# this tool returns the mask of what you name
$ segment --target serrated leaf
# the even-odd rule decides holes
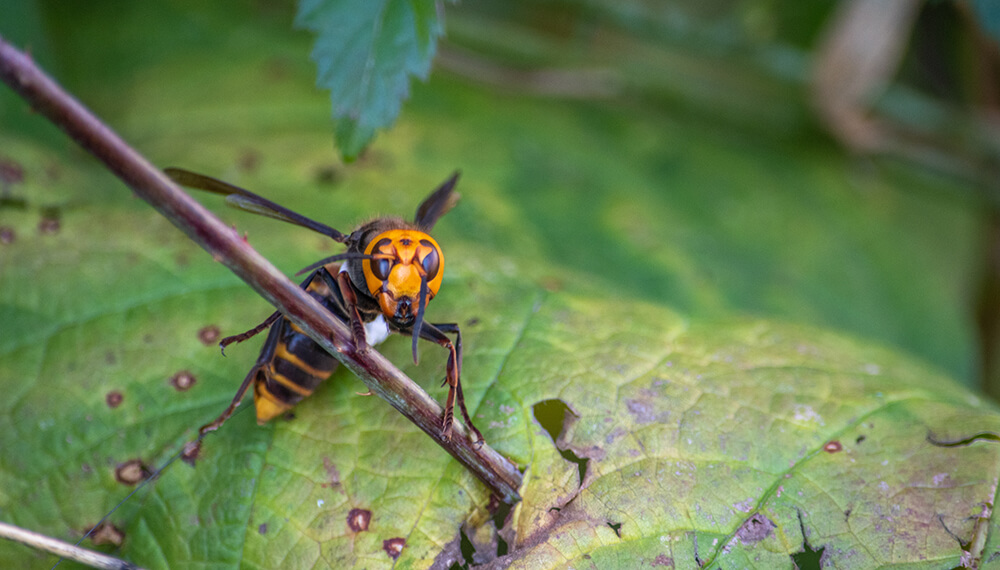
[[[375,136],[376,131],[390,125],[399,114],[402,102],[408,98],[410,81],[415,77],[425,79],[429,71],[437,39],[443,32],[438,11],[438,3],[433,0],[381,0],[369,2],[349,2],[341,0],[304,0],[299,6],[296,25],[311,30],[317,37],[311,56],[318,66],[318,86],[330,90],[339,149],[345,157],[355,158]]]

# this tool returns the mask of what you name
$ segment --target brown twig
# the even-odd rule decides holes
[[[83,548],[5,523],[0,522],[0,537],[23,544],[37,550],[42,551],[95,568],[106,570],[139,570],[138,566],[108,555]]]
[[[416,384],[375,350],[356,352],[348,328],[249,246],[234,229],[228,227],[184,192],[38,68],[30,58],[0,38],[0,78],[45,116],[101,161],[135,192],[271,303],[365,382],[370,389],[406,416],[480,479],[503,501],[511,503],[519,501],[520,474],[514,465],[485,444],[479,447],[470,442],[465,427],[456,425],[455,435],[447,442],[441,436],[442,407]]]

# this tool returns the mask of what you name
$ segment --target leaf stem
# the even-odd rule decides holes
[[[233,229],[228,227],[175,184],[37,67],[30,57],[11,46],[0,35],[0,78],[31,105],[102,162],[135,192],[219,261],[224,264],[365,382],[370,389],[402,413],[488,486],[501,500],[511,504],[520,500],[517,490],[521,483],[521,474],[510,461],[485,444],[478,447],[470,441],[464,425],[455,425],[455,435],[447,442],[441,436],[442,407],[415,383],[375,350],[357,351],[348,328],[259,254]]]

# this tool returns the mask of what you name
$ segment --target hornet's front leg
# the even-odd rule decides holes
[[[466,424],[475,437],[474,443],[481,445],[484,440],[482,434],[475,426],[467,410],[461,383],[462,351],[461,331],[456,323],[436,324],[424,323],[419,333],[421,338],[437,343],[449,350],[449,357],[447,362],[445,382],[449,387],[449,392],[446,402],[442,427],[442,437],[449,441],[451,437],[455,402],[457,401]],[[448,338],[445,333],[454,333],[456,337],[455,344]]]
[[[357,297],[346,271],[338,272],[336,278],[332,277],[328,271],[323,268],[319,271],[327,285],[333,290],[339,290],[344,300],[345,309],[349,317],[352,335],[356,351],[361,352],[367,351],[369,347],[364,325],[357,307]]]

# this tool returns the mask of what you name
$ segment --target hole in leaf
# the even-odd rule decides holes
[[[538,422],[555,442],[564,433],[566,415],[569,410],[568,405],[560,399],[551,399],[539,402],[533,406],[533,414]]]
[[[622,525],[622,523],[617,523],[607,522],[607,524],[615,533],[618,537],[619,538],[621,538],[621,534],[620,530]]]
[[[460,531],[460,548],[464,563],[461,567],[464,568],[468,568],[472,565],[475,552],[475,548],[466,533],[464,527]]]
[[[500,557],[505,556],[508,552],[508,545],[506,541],[505,541],[503,537],[498,535],[497,540],[497,556]]]
[[[793,563],[798,570],[822,570],[821,560],[825,548],[822,547],[816,551],[806,542],[803,543],[803,551],[798,552],[791,555]]]
[[[552,399],[539,402],[533,406],[533,413],[537,421],[550,436],[563,458],[577,464],[579,475],[579,482],[582,486],[585,477],[589,459],[579,457],[571,449],[563,449],[559,447],[559,442],[569,422],[574,421],[576,416],[565,402],[559,399]]]
[[[496,530],[497,548],[497,557],[506,555],[508,552],[508,544],[504,538],[502,531],[507,523],[510,514],[514,506],[498,501],[498,503],[492,517],[492,521]]]
[[[822,558],[826,547],[822,547],[817,550],[812,548],[807,538],[801,511],[798,511],[798,515],[803,543],[803,550],[799,552],[791,554],[794,567],[799,570],[821,570],[822,566]]]

